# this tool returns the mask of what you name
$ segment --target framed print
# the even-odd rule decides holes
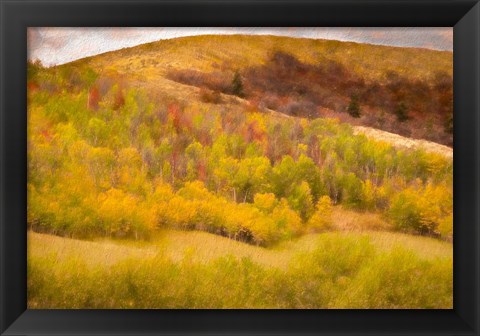
[[[133,2],[36,2],[2,1],[2,111],[1,240],[2,335],[51,334],[434,334],[478,335],[479,261],[478,181],[479,79],[479,34],[480,6],[476,1],[360,2]]]

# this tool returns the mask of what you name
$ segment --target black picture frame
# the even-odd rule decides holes
[[[479,192],[480,68],[480,3],[470,0],[402,0],[360,0],[276,1],[256,0],[143,1],[126,0],[112,1],[0,0],[1,50],[0,75],[1,130],[0,221],[1,248],[0,329],[1,335],[136,335],[147,334],[170,335],[176,334],[221,335],[245,334],[256,335],[317,334],[354,335],[479,335],[479,242]],[[454,308],[450,310],[27,310],[26,303],[26,97],[26,65],[27,39],[26,28],[30,26],[103,26],[107,27],[130,26],[270,26],[369,26],[386,27],[405,26],[454,27],[454,221],[455,225],[454,246]]]

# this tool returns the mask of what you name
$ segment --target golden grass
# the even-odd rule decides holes
[[[336,233],[332,232],[316,235],[309,235],[267,251],[289,265],[279,268],[271,267],[263,253],[256,253],[260,248],[244,244],[225,244],[224,238],[203,233],[166,231],[151,243],[130,243],[115,241],[85,242],[29,232],[28,305],[29,309],[44,308],[217,308],[446,308],[452,308],[452,258],[444,251],[451,251],[451,245],[435,241],[433,249],[431,239],[386,233],[377,234],[353,232]],[[163,252],[178,254],[173,249],[184,250],[182,260],[173,260]],[[156,257],[143,256],[146,247],[159,251]],[[253,256],[240,259],[234,252]],[[434,258],[430,260],[420,257],[423,252]],[[212,260],[212,252],[219,254]],[[397,248],[399,241],[403,247]],[[213,250],[206,254],[204,250]]]
[[[437,240],[432,238],[412,235],[394,232],[368,231],[351,231],[349,232],[341,232],[341,236],[350,237],[359,240],[366,237],[379,250],[387,252],[395,249],[399,247],[411,251],[423,259],[447,258],[453,256],[453,245],[447,242]],[[326,233],[306,235],[294,240],[280,244],[273,249],[280,251],[288,251],[292,254],[299,251],[307,251],[312,250],[316,247],[319,238],[332,236],[339,232],[326,232]]]
[[[379,213],[363,212],[356,211],[347,209],[341,206],[337,206],[333,208],[332,218],[333,224],[334,229],[342,231],[364,231],[391,230],[392,226],[383,219]]]
[[[166,246],[167,253],[173,260],[180,260],[184,256],[186,251],[193,254],[194,261],[207,262],[222,256],[231,254],[238,258],[249,257],[253,260],[265,266],[282,267],[286,266],[291,256],[291,251],[276,251],[235,241],[231,239],[204,232],[194,231],[175,231],[165,230],[155,244],[162,246]]]
[[[257,263],[268,267],[285,268],[296,253],[313,250],[320,239],[330,237],[338,232],[329,232],[317,234],[309,234],[293,240],[281,243],[271,248],[266,248],[254,246],[205,232],[164,230],[147,242],[143,241],[117,240],[84,241],[31,232],[28,233],[28,255],[43,256],[54,255],[59,262],[68,258],[77,258],[91,265],[111,265],[123,260],[139,258],[143,260],[160,256],[167,257],[175,261],[179,261],[187,254],[191,255],[193,261],[203,263],[211,261],[221,256],[232,255],[238,258],[248,257]],[[452,244],[430,238],[391,232],[359,231],[344,231],[341,235],[359,240],[365,237],[369,238],[373,245],[383,251],[389,251],[398,247],[402,247],[413,252],[423,259],[442,258],[453,257],[453,251]]]
[[[394,232],[382,232],[378,231],[376,232],[369,232],[365,234],[377,248],[386,251],[401,247],[407,250],[411,250],[421,258],[425,259],[442,258],[453,258],[453,244],[448,242],[442,241],[428,237],[415,236]]]
[[[283,51],[293,55],[302,61],[314,64],[320,63],[326,59],[333,59],[343,64],[348,65],[367,79],[383,79],[387,71],[394,71],[412,78],[429,78],[437,71],[444,71],[452,75],[452,65],[453,53],[449,52],[414,48],[404,48],[363,44],[348,42],[274,36],[222,35],[204,35],[163,40],[107,53],[76,61],[80,64],[87,63],[100,70],[113,69],[122,74],[127,74],[132,77],[155,81],[164,76],[165,72],[172,69],[194,69],[202,71],[218,71],[224,68],[231,70],[240,69],[265,63],[273,51]]]
[[[32,232],[28,232],[28,255],[47,255],[54,254],[59,262],[67,258],[78,258],[88,263],[110,265],[114,264],[122,260],[133,258],[146,258],[153,257],[158,253],[158,249],[146,246],[141,247],[138,245],[134,247],[127,244],[122,244],[118,242],[108,241],[86,241]]]
[[[418,148],[430,153],[435,153],[448,158],[453,159],[453,148],[444,145],[429,141],[421,139],[413,139],[389,132],[369,127],[359,126],[353,126],[354,134],[363,134],[370,138],[381,142],[385,142],[390,144],[397,148],[404,149],[414,149]]]

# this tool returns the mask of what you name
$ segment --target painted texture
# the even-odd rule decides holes
[[[408,27],[398,28],[390,27],[386,28],[376,27],[363,28],[351,27],[328,28],[324,27],[312,28],[297,27],[281,28],[207,28],[115,28],[70,28],[66,27],[46,28],[28,28],[29,59],[39,59],[46,65],[53,65],[66,63],[84,57],[158,40],[187,36],[211,34],[238,34],[273,35],[321,39],[325,39],[406,47],[414,47],[453,51],[453,28],[449,27],[423,28]]]
[[[227,29],[223,30],[151,29],[38,28],[30,31],[31,60],[27,64],[28,120],[28,308],[299,308],[452,308],[453,302],[453,123],[451,29],[410,28],[330,29]],[[86,57],[109,49],[117,50]]]

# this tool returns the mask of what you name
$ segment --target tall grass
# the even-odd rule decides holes
[[[411,252],[398,248],[385,252],[376,249],[369,239],[334,234],[320,238],[313,250],[297,253],[285,269],[260,265],[248,257],[238,258],[230,254],[204,262],[195,261],[193,250],[187,251],[181,260],[175,261],[164,255],[143,259],[138,257],[121,260],[112,265],[90,263],[80,257],[59,258],[54,254],[42,255],[38,253],[30,254],[28,262],[28,308],[347,308],[452,308],[452,261],[450,257],[428,260],[420,258]]]

